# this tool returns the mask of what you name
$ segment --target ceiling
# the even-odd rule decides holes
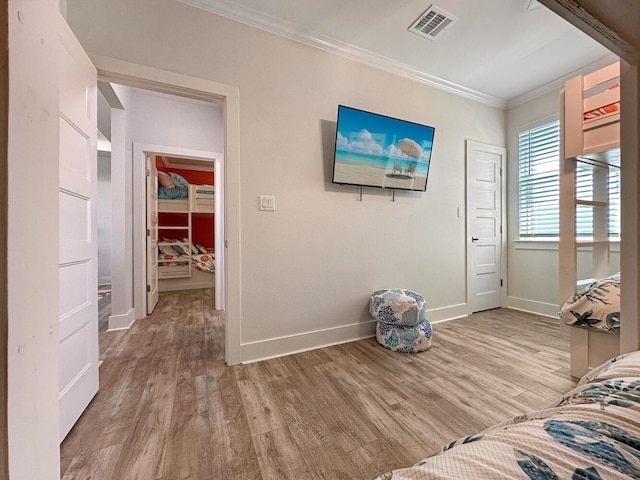
[[[413,79],[493,105],[503,107],[513,106],[562,85],[565,79],[606,65],[618,59],[611,52],[534,0],[437,0],[433,3],[429,0],[221,0],[178,0],[185,3],[219,15],[382,68]],[[433,40],[427,39],[408,31],[409,26],[432,5],[458,18]]]

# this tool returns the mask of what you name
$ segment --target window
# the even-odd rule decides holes
[[[558,236],[559,232],[559,122],[557,120],[519,133],[519,235],[523,237],[544,236]]]
[[[557,237],[559,233],[559,173],[560,141],[559,120],[519,132],[519,234],[521,238],[542,237]],[[610,168],[608,175],[609,197],[609,235],[620,235],[620,172],[618,168]],[[592,172],[590,168],[578,168],[576,175],[577,189],[576,193],[578,198],[591,201],[593,195]],[[592,207],[579,207],[576,212],[577,236],[592,236]]]

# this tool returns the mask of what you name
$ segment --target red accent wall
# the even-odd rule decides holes
[[[213,215],[207,214],[192,214],[192,240],[194,244],[198,243],[210,250],[214,248],[214,228]],[[200,171],[171,168],[166,168],[158,156],[156,159],[156,166],[158,170],[167,173],[175,173],[181,176],[191,184],[199,184],[214,185],[214,176],[213,172]]]

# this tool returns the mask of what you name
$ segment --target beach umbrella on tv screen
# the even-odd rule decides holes
[[[408,138],[404,138],[398,142],[398,147],[402,152],[408,156],[416,159],[422,157],[423,154],[422,149],[415,141]]]

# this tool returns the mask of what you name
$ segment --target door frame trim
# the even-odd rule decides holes
[[[140,319],[147,315],[147,294],[146,290],[147,280],[147,261],[146,250],[147,246],[146,229],[146,187],[146,163],[146,155],[165,155],[175,157],[201,158],[214,161],[214,173],[221,170],[224,156],[220,153],[176,147],[134,142],[133,147],[133,228],[134,278],[133,282],[135,318]],[[222,252],[216,255],[216,266],[224,264],[223,232],[218,230],[220,222],[214,222],[214,234],[215,250]],[[215,288],[215,309],[224,311],[224,303],[223,288],[224,274],[214,276]],[[220,206],[224,208],[224,183],[216,175],[215,181],[221,181],[220,187],[216,186],[216,194],[223,200]],[[222,208],[216,203],[214,211],[216,216],[220,215],[224,216]],[[225,271],[221,268],[221,272]]]
[[[473,313],[469,295],[471,278],[471,267],[469,259],[469,249],[471,245],[470,236],[469,193],[469,187],[467,179],[468,171],[469,153],[473,146],[492,150],[499,149],[504,151],[500,164],[500,219],[502,230],[500,236],[500,273],[502,281],[500,296],[500,306],[504,308],[507,304],[508,281],[507,274],[507,211],[507,196],[506,192],[507,166],[507,151],[506,147],[498,145],[494,145],[466,138],[465,151],[465,242],[466,276],[466,301],[468,314]]]
[[[225,362],[230,366],[241,362],[241,252],[240,200],[239,111],[239,88],[203,79],[98,55],[88,54],[98,71],[98,80],[118,83],[123,85],[207,101],[223,101],[223,110],[225,129],[224,176],[224,227],[225,261],[223,267],[224,279],[225,331]]]

